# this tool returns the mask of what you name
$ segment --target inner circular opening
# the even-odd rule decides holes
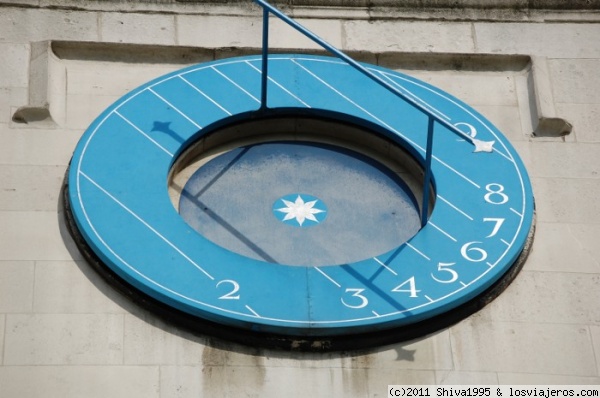
[[[302,117],[283,117],[244,122],[221,128],[197,140],[175,162],[169,177],[169,193],[174,207],[188,224],[205,238],[222,247],[247,257],[272,263],[299,266],[322,266],[352,263],[380,255],[396,248],[416,234],[421,227],[420,213],[423,185],[423,171],[419,163],[402,148],[390,140],[362,127],[331,120]]]

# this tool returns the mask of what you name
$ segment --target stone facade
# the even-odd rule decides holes
[[[189,64],[260,51],[261,11],[249,2],[137,1],[0,0],[0,199],[0,397],[8,397],[304,397],[384,397],[387,384],[600,384],[600,115],[600,1],[576,1],[408,1],[399,6],[390,1],[280,1],[286,11],[329,42],[361,60],[404,71],[447,90],[479,110],[505,132],[524,159],[532,179],[537,207],[537,229],[532,251],[520,275],[507,290],[483,310],[453,326],[417,340],[363,351],[319,354],[291,353],[249,348],[186,332],[163,322],[118,294],[86,265],[65,228],[60,193],[64,173],[79,137],[95,116],[124,93],[154,77]],[[320,51],[284,24],[273,20],[271,46],[280,51]]]

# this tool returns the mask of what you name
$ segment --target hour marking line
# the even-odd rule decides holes
[[[254,96],[249,92],[222,72],[213,66],[210,68],[213,70],[223,77],[235,86],[254,100],[260,104],[261,101]]]
[[[486,262],[487,265],[491,268],[493,268],[495,266],[489,262]]]
[[[432,112],[437,114],[443,118],[449,121],[452,119],[422,99],[400,84],[394,80],[386,73],[382,71],[376,70],[374,71],[381,75],[392,84],[402,91],[408,96],[412,98],[415,101],[420,103],[427,108]],[[373,70],[370,71],[373,72]]]
[[[511,207],[510,210],[514,213],[520,217],[523,217],[523,215]]]
[[[455,210],[470,220],[473,221],[474,219],[466,213],[454,205],[446,199],[440,195],[436,196]]]
[[[429,295],[424,295],[424,297],[428,299],[430,302],[434,302],[435,301],[428,296]]]
[[[102,187],[90,177],[82,171],[80,169],[79,173],[111,199],[135,218],[176,251],[183,257],[187,260],[195,267],[207,276],[209,279],[214,280],[214,277],[207,272],[182,251],[175,245],[149,224],[145,221],[138,215],[121,202],[115,197]]]
[[[134,124],[117,111],[115,109],[114,113],[124,120],[127,123],[137,131],[166,153],[173,157],[173,154],[148,135]]]
[[[504,243],[505,245],[510,246],[510,243],[505,240],[501,238],[500,241]]]
[[[464,287],[467,287],[468,285],[461,281],[458,282]]]
[[[151,92],[178,113],[195,126],[199,129],[203,128],[185,114],[163,97],[154,91],[152,88],[148,87],[147,90]]]
[[[376,257],[373,257],[373,259],[383,267],[389,271],[394,275],[397,276],[398,274],[391,268],[387,265],[381,261]]]
[[[401,133],[385,122],[345,95],[321,78],[304,66],[300,64],[293,58],[292,61],[312,76],[319,81],[350,103],[380,123],[385,127],[389,129],[399,136],[407,141],[417,148],[424,152],[426,152],[424,148]],[[471,184],[480,190],[480,186],[445,162],[438,158],[437,156],[433,155],[432,158]]]
[[[376,313],[373,309],[372,312],[376,317],[380,317],[380,316],[377,312]]]
[[[431,259],[412,245],[410,243],[406,242],[406,245],[412,249],[417,253],[429,261],[431,261]]]
[[[341,285],[335,281],[335,280],[330,277],[320,269],[318,267],[314,267],[315,271],[316,270],[324,276],[330,281],[338,287],[341,288]]]
[[[178,77],[195,90],[202,95],[211,102],[230,116],[233,115],[229,111],[197,87],[189,81],[182,76],[180,74]]]
[[[455,242],[457,242],[457,240],[449,234],[436,225],[430,221],[428,223],[438,230],[439,231],[450,239]]]
[[[301,103],[307,108],[311,108],[311,106],[309,105],[297,96],[271,77],[268,77],[268,80],[275,84],[295,99]],[[250,62],[249,61],[245,61],[248,65],[252,67],[253,69],[262,74],[262,71]]]
[[[248,305],[245,305],[245,308],[249,310],[252,314],[259,318],[261,318],[261,316]]]

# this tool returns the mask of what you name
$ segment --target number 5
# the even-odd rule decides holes
[[[441,272],[446,272],[450,274],[451,275],[450,279],[444,280],[439,279],[434,276],[432,272],[431,274],[432,278],[436,281],[442,283],[451,283],[457,280],[458,279],[458,275],[456,271],[452,269],[448,268],[456,264],[457,263],[444,263],[440,262],[438,265],[438,271]]]

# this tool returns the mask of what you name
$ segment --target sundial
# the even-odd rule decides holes
[[[65,199],[71,228],[87,258],[119,287],[164,316],[196,330],[251,344],[314,350],[357,348],[417,337],[450,324],[481,307],[513,278],[520,266],[533,228],[535,202],[525,167],[507,138],[472,107],[438,88],[401,73],[373,65],[360,65],[413,101],[409,103],[338,58],[311,55],[281,54],[268,56],[267,102],[263,104],[261,78],[265,59],[261,55],[226,59],[192,66],[158,78],[126,94],[97,117],[83,135],[74,152],[69,171]],[[427,139],[433,127],[434,140]]]

